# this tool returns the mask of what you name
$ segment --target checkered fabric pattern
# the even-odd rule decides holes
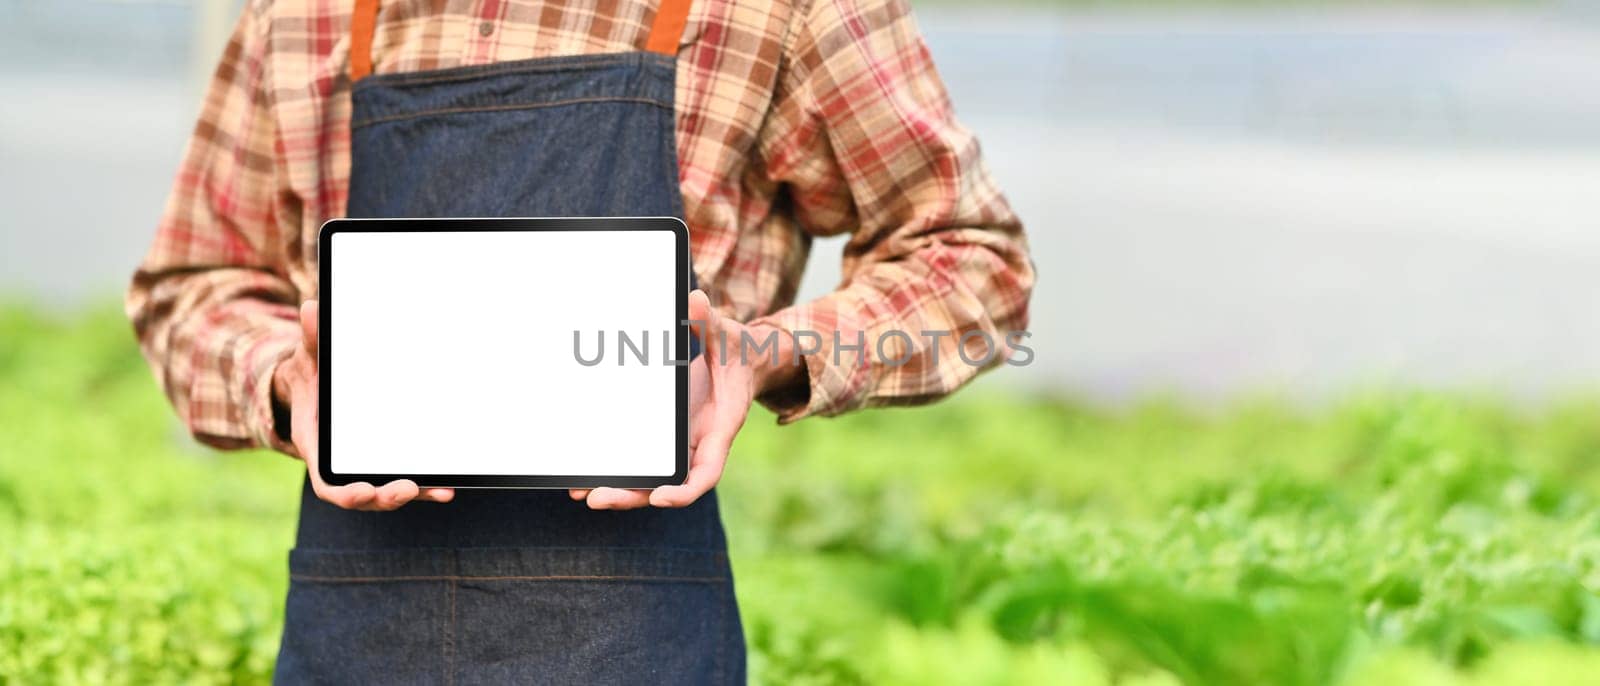
[[[806,356],[810,388],[763,399],[784,422],[871,406],[920,403],[946,395],[982,371],[957,355],[961,333],[984,331],[995,341],[1024,326],[1034,276],[1021,226],[984,167],[974,135],[960,126],[905,0],[696,0],[678,52],[676,131],[679,177],[697,274],[716,308],[735,319],[821,333],[821,350]],[[300,344],[297,304],[317,294],[314,241],[321,222],[345,213],[350,162],[349,2],[330,0],[254,0],[246,7],[215,73],[149,253],[134,277],[125,305],[146,354],[178,412],[199,439],[218,447],[283,446],[272,431],[271,371]],[[656,3],[621,0],[390,0],[382,4],[372,47],[376,73],[410,72],[549,56],[642,50]],[[792,305],[813,237],[849,234],[839,288],[816,301]],[[908,331],[911,337],[888,336],[882,353],[901,364],[885,364],[875,344],[884,331]],[[983,342],[973,336],[971,358],[981,357]],[[955,334],[933,338],[918,335],[929,330]]]

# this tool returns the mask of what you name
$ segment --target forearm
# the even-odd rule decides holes
[[[775,372],[759,372],[775,380],[773,387],[789,389],[785,394],[764,393],[761,398],[788,423],[810,415],[834,415],[863,407],[916,404],[941,398],[1007,358],[1026,325],[1034,273],[1019,227],[1010,224],[993,227],[954,229],[938,233],[907,254],[865,264],[843,288],[811,302],[790,307],[752,322],[752,327],[773,327],[786,332],[782,361],[802,360]]]
[[[135,278],[125,305],[148,362],[181,419],[197,439],[220,449],[280,445],[272,431],[271,392],[273,371],[300,341],[294,318],[295,290],[280,278],[254,270],[235,268],[217,268],[194,272],[174,271],[141,271]]]

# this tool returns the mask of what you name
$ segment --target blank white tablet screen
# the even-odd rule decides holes
[[[672,476],[677,405],[673,355],[677,283],[675,240],[670,231],[569,231],[337,232],[330,234],[330,322],[331,471],[344,474]],[[618,350],[618,332],[625,332],[636,348],[648,346],[647,364],[641,364],[632,349]],[[575,331],[582,359],[593,361],[605,343],[600,363],[586,367],[575,353]]]

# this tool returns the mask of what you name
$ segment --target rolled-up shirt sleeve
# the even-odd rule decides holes
[[[793,31],[773,105],[758,145],[766,173],[789,197],[797,222],[811,235],[851,234],[845,248],[840,288],[825,296],[755,320],[795,332],[809,374],[809,389],[761,398],[786,423],[811,415],[833,415],[863,407],[925,403],[940,398],[1008,357],[1008,334],[1025,328],[1034,273],[1021,225],[984,166],[975,137],[955,120],[948,96],[905,0],[816,0]]]
[[[277,363],[291,354],[301,341],[297,312],[300,293],[288,276],[287,253],[296,242],[284,240],[297,221],[284,216],[287,193],[281,193],[268,77],[266,22],[247,6],[217,68],[148,253],[135,274],[124,304],[149,364],[182,420],[198,440],[220,448],[265,446],[288,450],[274,430],[270,382]]]

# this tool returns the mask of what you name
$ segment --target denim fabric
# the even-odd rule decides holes
[[[676,163],[673,106],[675,72],[672,59],[651,53],[548,58],[426,73],[386,75],[365,78],[354,87],[349,217],[656,216],[683,216]]]
[[[375,551],[297,550],[292,553],[288,618],[276,678],[281,683],[554,683],[734,683],[743,681],[743,645],[725,555],[717,551],[665,548],[548,547],[424,549]]]
[[[459,490],[452,504],[414,503],[391,513],[347,512],[319,501],[305,485],[276,677],[278,683],[744,683],[746,658],[715,492],[686,509],[595,512],[560,491]],[[353,88],[352,163],[348,214],[352,217],[682,216],[674,143],[672,59],[646,52],[613,55],[539,59],[430,72],[367,77]]]

